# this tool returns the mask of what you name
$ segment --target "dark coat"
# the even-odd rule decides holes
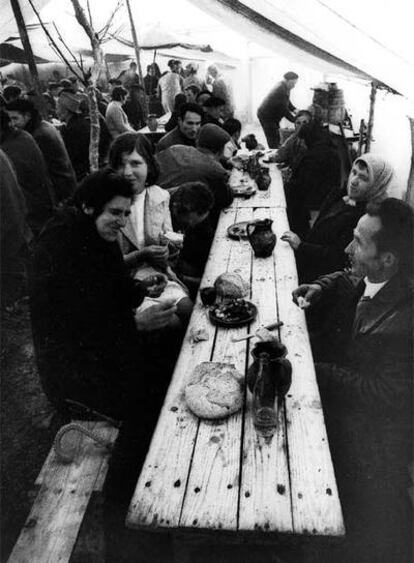
[[[180,130],[178,124],[177,126],[161,138],[156,147],[156,153],[163,151],[175,145],[184,145],[188,146],[195,147],[195,139],[190,139],[182,134]]]
[[[358,301],[363,292],[363,283],[354,284],[348,275],[338,272],[316,280],[323,289],[323,305],[330,308],[329,322],[325,323],[323,354],[332,362],[316,364],[317,374],[340,495],[343,506],[348,539],[344,559],[334,559],[341,561],[412,561],[408,554],[412,531],[412,518],[407,497],[408,478],[407,465],[413,454],[412,432],[413,418],[413,286],[397,274],[370,300]]]
[[[315,122],[303,126],[299,134],[306,144],[307,150],[295,168],[292,169],[292,175],[285,189],[286,193],[288,218],[291,229],[302,237],[306,234],[309,211],[320,209],[322,202],[333,188],[340,185],[341,177],[341,165],[337,150],[330,137],[329,132]]]
[[[279,123],[283,117],[284,117],[293,123],[295,119],[294,116],[291,112],[295,110],[295,108],[290,101],[290,92],[284,80],[275,86],[264,99],[257,110],[257,114],[260,120],[271,121]]]
[[[335,191],[327,196],[321,208],[318,216],[313,226],[306,237],[295,252],[296,261],[300,283],[309,282],[322,275],[334,272],[343,269],[347,264],[348,260],[344,250],[353,238],[353,231],[359,219],[365,213],[366,203],[359,203],[355,206],[344,203],[342,191]]]
[[[109,243],[99,236],[93,219],[73,208],[66,207],[49,222],[40,235],[34,254],[31,281],[31,311],[34,341],[41,382],[48,397],[58,405],[65,397],[71,397],[107,413],[116,411],[122,401],[120,397],[125,394],[136,369],[139,356],[139,337],[135,326],[133,309],[142,302],[145,292],[141,285],[130,278],[126,273],[121,252],[117,242]]]
[[[75,174],[69,156],[62,138],[58,130],[50,123],[40,119],[38,123],[29,123],[26,129],[34,138],[43,154],[53,186],[55,198],[55,202],[58,203],[72,195],[76,188],[76,181]]]
[[[28,132],[21,130],[9,130],[2,133],[1,143],[1,147],[4,151],[14,166],[19,184],[23,192],[25,198],[27,209],[27,214],[26,219],[33,233],[37,235],[45,223],[53,215],[53,204],[54,196],[51,182],[42,153],[39,147],[33,138]]]

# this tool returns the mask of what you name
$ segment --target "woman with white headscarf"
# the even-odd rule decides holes
[[[298,274],[300,283],[309,282],[321,275],[340,270],[346,266],[347,258],[344,250],[352,239],[354,229],[359,219],[364,213],[368,202],[379,202],[387,197],[387,190],[393,176],[393,170],[389,163],[379,155],[368,153],[356,159],[349,174],[345,196],[342,191],[335,190],[330,193],[322,204],[319,214],[313,226],[303,240],[296,234],[291,231],[286,231],[280,239],[288,242],[295,252]]]

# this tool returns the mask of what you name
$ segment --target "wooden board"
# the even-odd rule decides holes
[[[83,434],[75,433],[72,442],[76,448],[76,460],[71,463],[63,463],[57,459],[55,452],[51,451],[35,483],[40,484],[40,489],[28,518],[9,558],[9,563],[53,563],[69,561],[90,498],[102,471],[106,472],[109,453]],[[118,430],[103,423],[80,422],[97,432],[104,438],[112,442],[117,438]]]
[[[280,171],[275,164],[268,164],[269,172],[272,181],[267,191],[263,191],[257,190],[254,195],[247,199],[240,197],[235,197],[232,204],[232,207],[241,208],[254,208],[263,207],[267,208],[278,207],[286,208],[286,202],[284,193],[282,176]]]
[[[279,209],[272,209],[270,214],[273,218],[278,241],[275,249],[277,290],[279,314],[285,325],[280,329],[282,340],[288,349],[288,358],[292,364],[292,385],[286,399],[287,437],[291,484],[293,521],[294,532],[298,534],[344,535],[344,528],[342,514],[327,438],[319,392],[316,380],[313,361],[304,314],[292,301],[292,291],[298,286],[294,254],[288,243],[280,240],[281,234],[289,228],[285,212]]]

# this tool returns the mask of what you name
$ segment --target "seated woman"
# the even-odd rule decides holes
[[[145,339],[145,332],[167,326],[177,309],[170,300],[135,317],[135,311],[148,293],[145,283],[135,282],[125,273],[123,259],[117,242],[120,229],[125,226],[134,195],[131,183],[107,170],[90,175],[75,194],[72,204],[65,204],[46,225],[39,236],[34,252],[30,289],[30,306],[36,357],[42,386],[49,399],[62,414],[67,414],[65,399],[75,400],[116,419],[123,420],[134,412],[146,397],[151,386],[157,387],[162,396],[164,389],[160,377],[167,373],[166,366],[157,365],[157,351],[151,349]],[[154,280],[148,280],[148,286],[153,285]],[[160,293],[154,288],[154,295]]]
[[[321,275],[343,269],[347,263],[345,249],[352,239],[354,229],[359,219],[365,212],[367,202],[379,202],[387,197],[387,189],[393,177],[392,167],[379,155],[367,153],[355,160],[348,179],[346,196],[341,190],[333,190],[324,201],[316,221],[306,237],[302,238],[292,231],[286,231],[280,239],[287,241],[294,250],[300,283],[312,281]]]
[[[125,262],[133,277],[142,280],[151,275],[163,274],[166,281],[165,289],[158,299],[146,297],[139,310],[143,310],[156,302],[171,298],[176,303],[177,311],[175,322],[178,326],[187,324],[192,311],[193,304],[189,298],[187,288],[179,281],[168,264],[169,247],[165,234],[173,231],[169,206],[170,195],[167,191],[155,185],[159,171],[158,165],[151,151],[151,144],[144,135],[137,133],[127,133],[118,137],[113,143],[110,150],[110,165],[114,171],[132,183],[135,200],[131,208],[131,215],[127,219],[126,224],[121,230],[120,243]]]

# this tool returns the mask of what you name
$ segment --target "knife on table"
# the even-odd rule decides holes
[[[232,342],[239,342],[245,340],[247,340],[256,336],[256,330],[255,332],[241,337],[234,337],[232,338]],[[283,326],[284,323],[281,321],[279,321],[259,328],[264,328],[268,330],[273,330]]]

